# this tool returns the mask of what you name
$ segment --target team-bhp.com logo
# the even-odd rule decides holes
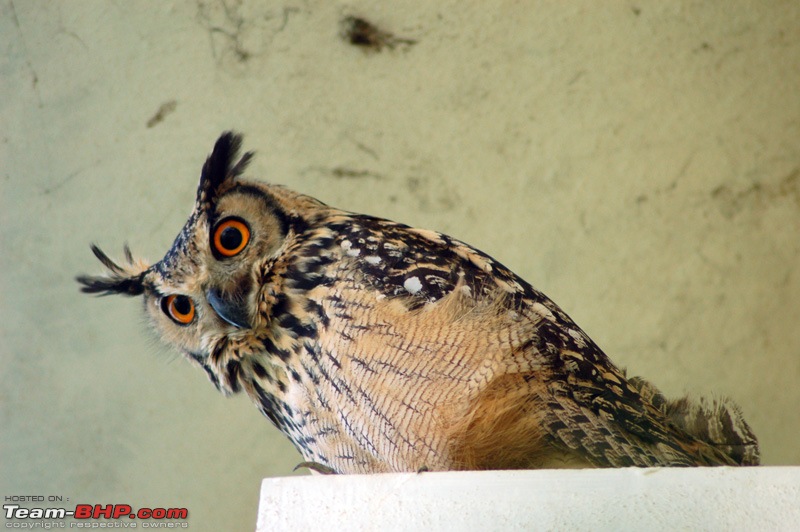
[[[134,510],[131,505],[123,504],[111,504],[101,505],[79,504],[72,509],[61,507],[42,508],[36,507],[30,508],[22,507],[18,504],[3,504],[4,515],[7,520],[5,528],[135,528],[137,523],[125,520],[149,520],[138,523],[142,528],[187,528],[188,508],[141,508]],[[30,520],[38,520],[49,521],[47,526],[31,523]],[[68,523],[61,521],[67,518],[77,520]],[[118,520],[115,522],[100,522],[101,519],[110,520]]]

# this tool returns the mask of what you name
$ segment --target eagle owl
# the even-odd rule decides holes
[[[115,263],[95,245],[91,248],[108,271],[104,276],[79,276],[83,292],[143,296],[145,311],[160,336],[206,372],[212,383],[225,395],[244,391],[311,465],[337,474],[429,470],[579,467],[757,465],[759,445],[736,405],[727,400],[668,400],[647,380],[628,377],[555,303],[491,257],[447,235],[370,216],[343,211],[286,188],[242,178],[253,153],[240,154],[241,136],[228,132],[219,138],[203,167],[192,214],[166,255],[152,266],[134,258],[126,246],[124,264]]]

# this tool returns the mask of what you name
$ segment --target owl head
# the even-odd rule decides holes
[[[254,155],[250,151],[239,158],[241,136],[226,131],[218,140],[202,169],[193,212],[165,256],[154,265],[135,259],[126,245],[124,264],[117,264],[96,246],[92,246],[93,253],[108,270],[105,276],[77,276],[83,292],[105,295],[114,294],[143,297],[145,311],[160,337],[205,369],[214,383],[224,392],[237,391],[235,380],[225,379],[223,367],[232,351],[241,356],[259,337],[258,331],[266,326],[270,316],[265,310],[269,287],[266,281],[276,260],[306,224],[306,213],[322,203],[284,188],[239,178]]]

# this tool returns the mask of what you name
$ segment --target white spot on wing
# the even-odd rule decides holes
[[[576,343],[577,346],[581,348],[585,348],[587,344],[583,335],[577,331],[572,329],[568,329],[567,332],[573,339]]]
[[[379,256],[371,255],[369,256],[364,257],[364,260],[370,264],[375,265],[379,264],[381,262],[381,258]]]
[[[342,249],[346,252],[347,256],[356,257],[360,254],[360,249],[351,247],[353,246],[351,241],[347,240],[343,240],[340,245]]]
[[[416,294],[422,290],[422,283],[418,277],[414,276],[409,278],[404,281],[404,285],[405,290],[412,294]]]

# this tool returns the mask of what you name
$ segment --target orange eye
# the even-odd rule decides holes
[[[236,255],[242,251],[248,243],[250,238],[250,231],[248,227],[242,220],[235,218],[228,218],[217,224],[213,232],[212,243],[214,251],[224,257],[231,257]]]
[[[195,309],[193,301],[189,297],[182,295],[170,295],[162,300],[162,309],[171,319],[180,325],[187,325],[193,321],[195,314]]]

